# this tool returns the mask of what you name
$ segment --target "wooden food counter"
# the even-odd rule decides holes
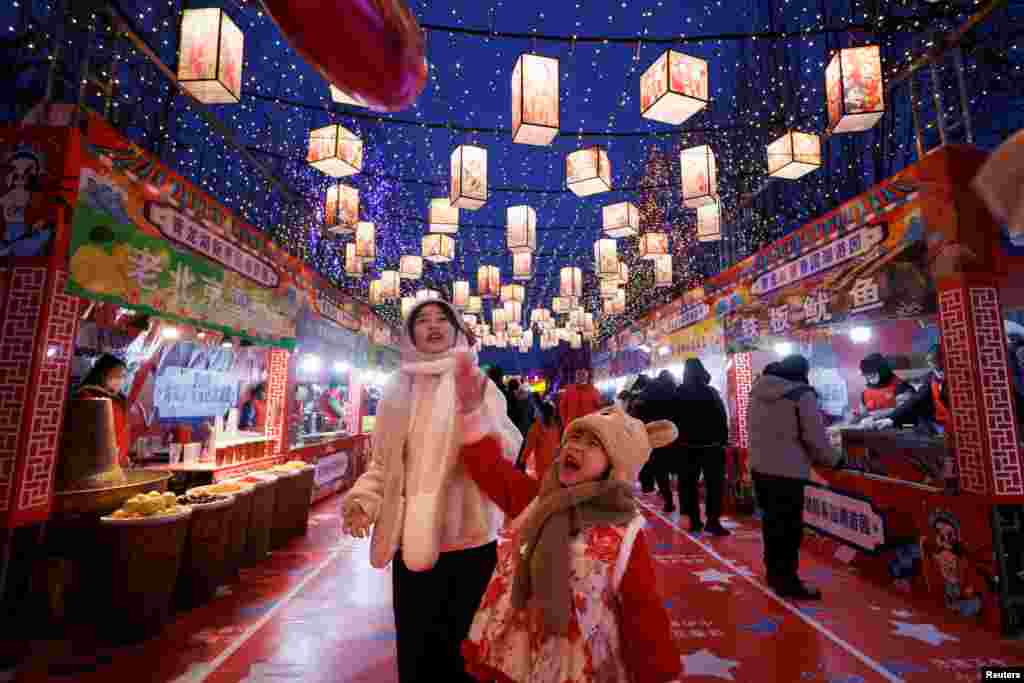
[[[847,469],[909,482],[944,488],[947,477],[947,463],[951,462],[952,454],[943,436],[924,434],[911,429],[896,429],[876,430],[849,428],[841,428],[842,448],[846,457]]]

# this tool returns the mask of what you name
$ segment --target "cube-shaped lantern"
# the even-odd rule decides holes
[[[429,289],[422,289],[417,291],[416,296],[417,301],[437,300],[441,298],[440,293],[435,290]]]
[[[401,315],[403,319],[407,319],[417,303],[417,299],[411,296],[401,297]]]
[[[483,335],[483,340],[482,344],[486,347],[492,347],[496,346],[496,339],[495,335],[491,334]]]
[[[392,300],[400,297],[400,275],[398,271],[386,270],[381,273],[380,281],[381,283],[381,295],[384,300]]]
[[[469,145],[460,145],[454,150],[451,157],[451,179],[449,200],[452,207],[474,210],[479,209],[487,200],[487,151],[480,147]]]
[[[501,286],[501,299],[503,302],[508,301],[516,301],[521,302],[525,301],[525,289],[523,285],[513,284]]]
[[[598,146],[594,146],[569,153],[566,158],[566,175],[568,188],[578,196],[586,196],[602,192],[610,191],[612,187],[610,165],[606,150]]]
[[[485,265],[478,268],[478,295],[483,299],[492,299],[498,296],[501,288],[500,279],[500,270],[495,266]]]
[[[717,165],[714,153],[709,145],[701,145],[680,151],[681,181],[684,206],[694,208],[717,201],[718,192],[717,183]]]
[[[529,353],[532,348],[532,342],[528,344],[525,334],[519,339],[518,345],[519,353]]]
[[[491,334],[490,326],[485,322],[481,320],[476,329],[476,333],[479,337],[483,337]]]
[[[671,285],[673,281],[673,269],[672,256],[669,254],[654,257],[655,286],[662,287]]]
[[[876,124],[885,112],[884,93],[879,45],[841,49],[833,57],[825,71],[827,106],[829,118],[829,128],[833,134],[867,130]]]
[[[311,166],[332,177],[340,178],[361,172],[363,164],[363,144],[360,138],[347,129],[337,124],[333,124],[310,132],[307,161]]]
[[[597,276],[601,279],[617,279],[619,274],[619,262],[616,242],[612,239],[605,238],[596,240],[594,244],[595,263]]]
[[[366,107],[367,103],[359,97],[345,92],[333,85],[329,85],[330,93],[332,101],[339,104],[344,104],[352,106]]]
[[[331,234],[350,234],[355,231],[355,226],[358,221],[359,205],[359,192],[356,188],[339,183],[328,188],[325,199],[324,214],[324,226]]]
[[[448,199],[442,198],[431,199],[428,211],[428,230],[433,233],[452,234],[457,234],[459,226],[459,208],[451,205]]]
[[[423,268],[423,257],[414,255],[403,255],[400,260],[400,265],[399,269],[400,277],[404,279],[418,279],[422,276]]]
[[[640,88],[640,103],[641,115],[646,118],[674,125],[679,125],[704,108],[707,104],[709,97],[708,68],[706,61],[672,50],[667,50],[642,74]]]
[[[577,299],[582,296],[582,273],[579,267],[563,267],[560,272],[560,297]]]
[[[237,104],[240,100],[242,78],[244,43],[244,34],[221,8],[184,9],[181,20],[177,81],[196,99],[205,104]]]
[[[611,299],[616,297],[620,288],[620,284],[617,279],[613,280],[600,280],[600,295],[602,299]]]
[[[568,325],[566,326],[576,330],[578,330],[582,328],[585,311],[581,308],[573,308],[569,313]]]
[[[467,281],[455,281],[453,284],[453,305],[457,308],[468,310],[470,297],[470,283]]]
[[[567,314],[572,307],[573,303],[571,299],[559,296],[559,297],[552,297],[552,310],[555,315],[562,315]]]
[[[496,308],[492,310],[492,318],[491,323],[494,331],[499,332],[507,331],[508,315],[504,308]]]
[[[635,236],[639,231],[639,213],[636,206],[629,202],[622,202],[606,206],[602,208],[603,230],[609,237],[617,239]]]
[[[530,319],[532,324],[543,326],[551,319],[550,312],[544,308],[536,308],[531,313]]]
[[[356,226],[355,247],[356,256],[367,262],[375,260],[377,252],[375,234],[375,227],[374,223],[365,221],[359,221]]]
[[[494,337],[495,339],[494,344],[495,348],[507,348],[507,334],[503,331],[496,331]]]
[[[433,263],[447,263],[453,261],[455,254],[455,241],[450,235],[431,233],[422,237],[422,254],[424,259]]]
[[[517,340],[521,338],[523,331],[521,324],[513,320],[508,323],[508,328],[507,333],[509,340]]]
[[[700,242],[709,242],[721,240],[720,211],[720,203],[716,203],[698,207],[697,212],[697,237]]]
[[[629,267],[625,262],[620,260],[619,269],[620,273],[619,274],[618,283],[622,286],[627,286],[629,279]]]
[[[786,179],[797,179],[819,168],[822,162],[821,157],[820,137],[815,134],[790,131],[767,146],[767,163],[769,176]]]
[[[667,233],[657,232],[648,232],[641,235],[638,245],[638,254],[640,258],[647,259],[652,259],[669,253],[669,241]]]
[[[478,296],[470,296],[466,307],[466,311],[472,313],[481,313],[483,310],[482,297]]]
[[[524,52],[518,59],[513,70],[512,79],[512,127],[514,143],[537,145],[549,145],[559,132],[559,59]]]
[[[577,332],[578,333],[573,333],[570,339],[570,345],[572,349],[580,349],[582,346],[582,340],[581,335]]]
[[[356,243],[349,243],[345,245],[345,270],[347,275],[352,276],[362,276],[364,273],[364,261],[356,254]]]
[[[583,324],[582,329],[585,335],[591,335],[595,333],[596,329],[594,318],[593,314],[589,312],[585,312],[583,318]]]
[[[506,319],[511,322],[521,322],[522,318],[522,302],[511,300],[503,302],[503,309],[506,315]]]
[[[512,253],[513,261],[513,280],[530,280],[532,277],[532,262],[533,254],[530,252],[523,252]]]
[[[618,315],[625,313],[626,299],[625,290],[620,290],[614,299],[605,300],[604,305],[605,314]]]
[[[382,284],[381,280],[374,280],[369,284],[368,296],[369,302],[372,307],[384,303]]]
[[[512,253],[523,252],[535,252],[537,240],[536,233],[536,213],[534,209],[525,205],[520,205],[507,208],[507,247]]]

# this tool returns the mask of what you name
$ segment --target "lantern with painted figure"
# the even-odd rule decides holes
[[[629,201],[603,206],[602,213],[603,229],[606,235],[612,238],[617,239],[632,237],[639,233],[639,213],[637,207]]]
[[[507,212],[507,247],[512,253],[523,252],[535,252],[537,243],[536,226],[536,213],[533,208],[525,205],[508,207]]]
[[[343,126],[333,124],[310,132],[307,163],[330,177],[340,178],[361,172],[363,164],[363,143],[361,139]]]
[[[533,253],[524,251],[512,254],[513,262],[513,280],[530,280],[532,277],[532,263]]]
[[[706,106],[709,99],[708,69],[706,61],[672,50],[667,50],[642,74],[640,86],[640,103],[641,115],[645,118],[674,125],[681,124]]]
[[[483,148],[471,145],[460,145],[454,150],[451,157],[451,182],[449,199],[452,207],[473,210],[478,209],[486,203],[488,194],[487,185],[487,151]]]
[[[566,158],[566,175],[568,188],[578,196],[586,196],[612,190],[610,164],[606,150],[596,145],[569,153]]]
[[[701,145],[680,151],[681,182],[684,205],[690,208],[695,208],[717,201],[718,194],[717,179],[717,162],[713,151],[709,145]]]
[[[517,143],[543,146],[550,145],[559,132],[559,59],[524,52],[517,60],[512,73],[512,120],[513,142]]]
[[[205,104],[236,104],[240,101],[244,50],[244,34],[221,8],[184,9],[181,19],[177,80],[196,100]]]
[[[355,247],[356,256],[364,260],[364,262],[371,262],[376,259],[377,249],[374,223],[365,221],[359,221],[356,226]]]
[[[433,233],[450,234],[457,234],[459,227],[459,208],[452,205],[448,199],[442,198],[431,199],[428,211],[428,230]]]
[[[454,258],[455,254],[455,241],[451,236],[443,234],[432,233],[423,236],[422,241],[422,253],[425,260],[438,264],[451,262]]]
[[[885,111],[884,90],[882,74],[880,49],[878,45],[842,49],[835,53],[825,70],[827,107],[830,131],[835,134],[868,130],[880,120]]]
[[[818,135],[796,131],[788,131],[781,137],[768,145],[766,150],[768,171],[769,176],[779,178],[795,180],[821,167],[821,152],[820,139]]]
[[[324,212],[324,226],[331,234],[342,235],[352,234],[358,221],[359,213],[359,189],[340,183],[328,187],[326,194]]]

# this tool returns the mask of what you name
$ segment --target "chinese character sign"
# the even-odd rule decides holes
[[[852,497],[830,489],[809,484],[805,489],[803,520],[805,525],[827,534],[856,548],[869,552],[873,552],[885,543],[886,538],[884,518],[875,510],[869,501]]]

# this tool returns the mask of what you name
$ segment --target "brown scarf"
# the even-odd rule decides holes
[[[571,597],[569,582],[569,552],[571,536],[577,534],[584,527],[596,524],[627,525],[637,514],[632,487],[625,482],[608,480],[586,483],[566,488],[559,484],[560,458],[549,469],[538,496],[526,510],[519,531],[520,556],[512,588],[512,606],[517,609],[525,609],[532,599],[536,599],[543,612],[546,633],[551,634],[564,634],[568,626]]]

